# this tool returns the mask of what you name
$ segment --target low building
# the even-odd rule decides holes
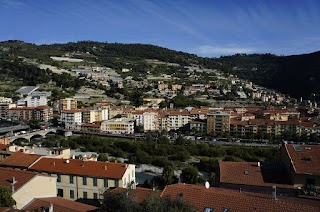
[[[46,175],[35,172],[31,172],[13,169],[11,168],[6,168],[0,167],[0,185],[12,189],[12,197],[16,202],[16,208],[21,209],[24,207],[35,197],[39,198],[44,197],[56,197],[57,193],[56,192],[56,178]]]
[[[298,193],[298,189],[290,182],[289,177],[284,167],[278,164],[270,164],[258,162],[237,162],[221,161],[219,164],[219,185],[221,188],[225,188],[244,191],[251,192],[263,193],[272,195],[275,185],[278,194],[288,196],[296,196]]]
[[[56,181],[56,189],[55,191],[58,196],[73,200],[80,199],[99,199],[101,195],[106,189],[120,187],[129,188],[135,188],[135,165],[131,164],[126,164],[105,162],[101,162],[86,160],[51,158],[37,155],[25,154],[20,152],[16,152],[0,164],[0,166],[6,167],[23,169],[37,173],[43,173],[55,177]]]
[[[283,144],[280,149],[280,156],[281,162],[285,165],[286,169],[290,175],[290,179],[292,184],[296,187],[300,187],[303,191],[314,196],[320,197],[320,146],[314,145],[305,145]]]
[[[132,134],[134,133],[134,129],[135,123],[134,119],[123,118],[119,118],[117,119],[113,119],[101,122],[101,131],[113,134]]]
[[[97,211],[97,208],[93,206],[74,201],[58,197],[49,197],[45,198],[36,198],[34,199],[24,207],[21,209],[24,211],[45,211],[54,212],[52,211],[62,212],[66,211],[71,212],[90,212]]]
[[[161,193],[160,197],[164,197],[168,196],[175,199],[182,199],[188,202],[195,207],[196,211],[203,212],[203,211],[208,212],[219,211],[226,212],[239,211],[248,212],[252,211],[267,212],[290,211],[298,211],[311,212],[320,210],[320,205],[319,201],[309,200],[291,197],[287,197],[277,196],[276,198],[269,195],[265,195],[246,192],[233,191],[233,190],[217,188],[207,188],[204,186],[185,184],[176,184],[168,185]]]

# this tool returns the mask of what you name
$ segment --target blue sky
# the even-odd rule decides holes
[[[209,57],[216,57],[238,53],[270,53],[286,55],[308,53],[320,50],[320,0],[314,0],[196,0],[89,0],[0,0],[0,41],[17,39],[38,44],[51,43],[63,43],[82,40],[89,40],[125,43],[144,43],[156,45]]]

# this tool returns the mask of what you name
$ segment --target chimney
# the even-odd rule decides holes
[[[12,191],[13,194],[15,191],[14,185],[18,182],[15,180],[15,177],[12,177],[11,187]]]
[[[53,208],[53,204],[51,203],[50,202],[49,211],[50,212],[54,212]]]
[[[107,166],[104,166],[104,170],[107,170]]]
[[[271,187],[273,188],[272,197],[274,200],[277,200],[276,191],[276,186]]]
[[[260,167],[261,166],[260,162],[257,162],[257,166]]]

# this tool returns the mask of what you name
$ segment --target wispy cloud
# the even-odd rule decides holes
[[[196,50],[197,53],[201,55],[208,55],[206,56],[213,55],[215,56],[220,55],[229,55],[239,53],[252,53],[256,50],[253,48],[246,47],[232,46],[216,46],[208,45],[205,45],[198,47]]]

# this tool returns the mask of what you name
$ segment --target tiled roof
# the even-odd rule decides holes
[[[84,127],[95,127],[99,128],[102,126],[100,124],[96,124],[86,123],[82,123],[81,126]]]
[[[11,155],[5,160],[0,163],[0,166],[4,166],[28,168],[31,165],[37,160],[41,157],[41,155],[33,154],[25,154],[21,152],[16,152]]]
[[[50,197],[48,198],[37,198],[33,200],[21,210],[26,211],[31,211],[29,212],[36,211],[42,211],[44,207],[45,208],[49,208],[51,204],[52,204],[54,212],[81,212],[96,211],[97,208],[93,206],[81,203],[66,199],[58,197]]]
[[[12,178],[15,177],[16,183],[14,186],[16,191],[22,186],[32,179],[34,177],[38,175],[37,173],[36,173],[25,171],[9,168],[0,167],[0,185],[3,186],[11,188],[11,186]]]
[[[312,212],[320,210],[320,204],[310,205],[303,201],[299,201],[299,198],[294,198],[293,197],[294,201],[287,198],[278,197],[277,201],[269,196],[259,194],[242,192],[237,192],[232,190],[216,188],[211,188],[207,189],[203,186],[184,184],[174,184],[166,187],[162,192],[161,197],[167,196],[168,195],[174,198],[182,198],[190,203],[196,207],[197,211],[202,212],[207,208],[211,208],[215,211],[226,211],[225,209],[229,209],[228,211],[233,211],[250,212],[254,211],[258,212],[263,211],[269,212],[276,211],[274,212],[283,211],[295,211]]]
[[[67,113],[73,113],[82,112],[85,110],[83,109],[75,109],[71,110],[64,110],[60,112]]]
[[[285,171],[277,170],[273,170],[269,172],[263,170],[262,163],[259,167],[257,162],[236,162],[222,161],[219,163],[220,171],[220,183],[236,184],[243,185],[262,186],[271,187],[275,185],[282,188],[295,188],[287,182],[288,176],[286,176]]]
[[[83,176],[98,177],[116,179],[121,179],[123,176],[127,168],[127,164],[115,163],[104,162],[90,161],[85,161],[74,159],[64,159],[46,158],[42,158],[29,169],[41,172],[41,171],[53,173],[57,173],[77,175]]]
[[[307,174],[317,175],[320,176],[320,146],[312,145],[303,145],[285,144],[285,147],[288,154],[292,161],[294,169],[296,173]]]
[[[153,191],[152,189],[136,187],[138,188],[130,190],[131,194],[135,200],[136,201],[139,203],[142,203],[146,198],[154,193],[159,196],[160,194],[160,192],[158,191]],[[113,188],[112,192],[123,192],[127,190],[129,190],[125,188],[118,187],[114,189]]]
[[[21,210],[8,207],[0,207],[0,212],[17,212],[21,211]]]
[[[0,150],[6,150],[6,149],[8,145],[4,144],[0,144]]]

